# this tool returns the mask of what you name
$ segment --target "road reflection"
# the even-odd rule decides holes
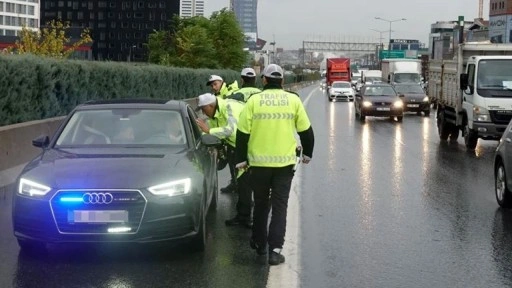
[[[495,213],[491,237],[492,241],[492,256],[498,272],[502,278],[504,286],[510,285],[512,278],[512,271],[511,267],[512,259],[512,211],[498,208]]]
[[[372,218],[373,211],[373,207],[371,191],[373,185],[372,181],[371,170],[372,164],[371,133],[369,125],[365,124],[366,125],[362,125],[361,140],[360,166],[359,181],[359,187],[361,187],[361,193],[360,200],[361,198],[360,209],[361,215],[360,219],[363,228],[369,231],[373,230],[374,222]]]

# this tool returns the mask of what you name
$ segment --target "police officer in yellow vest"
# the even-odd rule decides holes
[[[241,72],[241,78],[242,88],[234,92],[230,96],[226,97],[229,99],[233,99],[244,102],[247,102],[248,98],[257,93],[262,91],[256,87],[256,73],[254,69],[250,68],[244,68]]]
[[[223,78],[217,75],[210,75],[210,76],[206,84],[208,86],[210,86],[214,95],[223,99],[230,95],[234,92],[238,90],[238,82],[234,81],[232,84],[228,85],[224,82]]]
[[[297,163],[298,164],[296,151],[297,145],[295,133],[299,135],[302,147],[303,155],[301,162],[307,164],[311,160],[314,146],[314,133],[304,107],[298,95],[286,91],[282,88],[284,72],[282,68],[275,64],[271,64],[264,69],[262,77],[264,86],[263,92],[250,96],[240,116],[238,124],[236,151],[236,168],[241,169],[248,169],[251,186],[254,192],[254,198],[253,227],[250,245],[260,255],[265,255],[268,248],[269,256],[268,261],[270,265],[277,265],[284,262],[285,258],[281,253],[285,235],[286,224],[287,206],[292,180]],[[267,230],[268,215],[271,208],[272,214],[269,230]]]

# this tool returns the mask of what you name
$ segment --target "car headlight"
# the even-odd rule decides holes
[[[429,97],[427,96],[423,98],[423,102],[428,102],[429,101]]]
[[[21,178],[19,183],[18,192],[18,193],[22,195],[35,196],[43,196],[47,194],[51,189],[50,187],[43,185],[27,179]]]
[[[363,107],[371,107],[372,106],[372,102],[368,101],[364,101],[363,103]]]
[[[189,178],[179,180],[170,182],[154,186],[148,188],[148,191],[155,195],[160,195],[175,196],[188,194],[190,192],[191,184],[191,179]]]
[[[401,101],[395,101],[393,104],[394,107],[397,108],[402,108],[403,106],[403,102]]]
[[[486,122],[490,122],[490,115],[488,110],[482,107],[478,106],[474,106],[473,109],[473,117],[474,121]]]

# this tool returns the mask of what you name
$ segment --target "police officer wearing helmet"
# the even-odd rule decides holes
[[[206,84],[208,86],[210,86],[214,95],[223,99],[230,95],[237,90],[238,90],[238,82],[234,81],[232,84],[228,85],[224,82],[223,78],[217,75],[210,75],[210,76]]]
[[[262,91],[256,87],[256,73],[254,69],[250,68],[244,68],[241,72],[241,78],[242,88],[236,91],[226,98],[234,99],[239,101],[246,102],[248,98],[257,93]]]
[[[223,99],[210,93],[206,93],[198,96],[197,109],[202,111],[208,118],[207,122],[201,119],[197,119],[197,123],[200,129],[205,133],[213,135],[223,140],[226,145],[227,162],[231,173],[231,181],[228,187],[233,186],[232,191],[236,191],[236,185],[235,162],[234,157],[235,153],[236,137],[237,124],[240,113],[245,103],[230,99]]]
[[[284,242],[286,224],[287,206],[292,180],[297,163],[296,144],[295,133],[299,133],[303,154],[301,161],[306,164],[311,160],[314,146],[314,133],[302,102],[296,94],[283,90],[282,86],[284,73],[282,68],[275,64],[271,64],[264,69],[262,77],[264,86],[263,92],[250,96],[239,118],[236,145],[236,168],[241,169],[248,169],[251,186],[254,192],[254,198],[253,227],[250,245],[260,255],[265,255],[268,248],[269,256],[268,261],[270,265],[277,265],[284,262],[285,258],[281,253]],[[270,226],[267,230],[268,214],[272,210]]]

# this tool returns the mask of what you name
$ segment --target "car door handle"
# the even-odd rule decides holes
[[[512,141],[510,138],[506,138],[505,140],[507,143],[511,143]]]

